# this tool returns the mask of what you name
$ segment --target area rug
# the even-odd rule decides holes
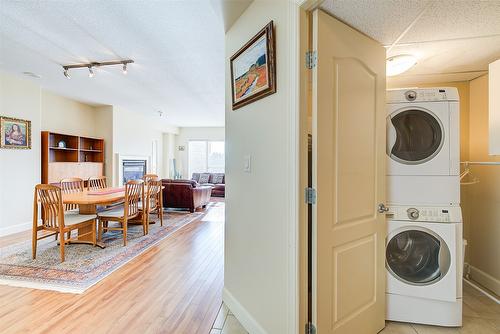
[[[6,247],[0,249],[0,284],[22,287],[73,293],[82,293],[143,252],[171,235],[175,231],[199,218],[203,213],[166,212],[165,213],[163,227],[158,223],[150,225],[149,235],[143,236],[142,225],[129,225],[127,241],[127,246],[123,247],[123,239],[121,231],[109,231],[103,235],[104,249],[90,245],[78,244],[67,245],[65,251],[65,262],[60,263],[60,253],[58,243],[51,237],[38,241],[37,257],[34,261],[31,256],[31,240]]]

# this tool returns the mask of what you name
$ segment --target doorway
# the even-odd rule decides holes
[[[306,205],[303,210],[303,230],[306,236],[302,241],[303,250],[307,255],[300,257],[306,263],[302,265],[303,290],[301,308],[303,324],[310,333],[314,328],[320,333],[374,333],[384,328],[385,319],[385,272],[384,259],[385,217],[384,213],[385,191],[385,49],[378,43],[320,10],[316,9],[301,14],[302,49],[306,51],[305,69],[302,73],[302,134],[307,142],[303,147],[303,157],[307,164],[302,180],[306,190]]]

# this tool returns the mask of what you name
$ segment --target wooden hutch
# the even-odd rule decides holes
[[[47,184],[58,184],[62,179],[76,177],[86,180],[90,177],[104,176],[104,140],[102,139],[62,134],[45,131],[42,131],[41,136],[42,148],[41,152],[42,162],[42,183]]]

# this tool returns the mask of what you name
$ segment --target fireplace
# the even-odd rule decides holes
[[[142,179],[147,172],[147,160],[134,160],[124,159],[122,162],[122,176],[123,184],[130,180]]]

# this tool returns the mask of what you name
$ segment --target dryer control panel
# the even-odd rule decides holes
[[[389,207],[389,211],[385,214],[388,220],[406,221],[425,222],[455,223],[461,223],[462,219],[461,208],[456,206],[448,207],[428,207],[406,206],[395,206],[393,207]]]

